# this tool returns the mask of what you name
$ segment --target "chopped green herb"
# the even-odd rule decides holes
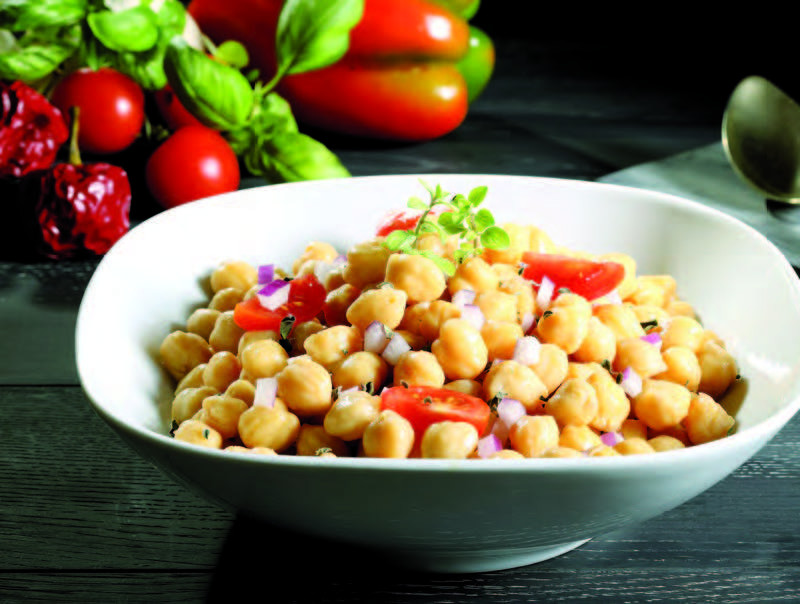
[[[372,382],[367,382],[364,386],[364,391],[365,391],[370,394],[375,394],[374,390],[374,386]]]
[[[424,396],[423,402],[424,404],[429,405],[433,403],[433,401],[431,397],[430,396],[426,396],[425,398]]]
[[[524,271],[525,266],[520,266],[517,271],[518,275],[522,276]]]
[[[341,353],[345,356],[347,356],[349,354],[349,350],[345,348],[346,349],[341,349]]]
[[[658,321],[657,319],[653,319],[653,320],[640,323],[643,329],[647,330],[652,329],[658,326]]]
[[[279,329],[281,339],[288,339],[288,337],[291,332],[296,320],[295,316],[291,315],[288,315],[281,320]]]
[[[548,310],[543,313],[542,318],[545,318],[553,314],[553,311]]]
[[[738,372],[735,377],[736,380],[740,380],[742,377]]]
[[[492,413],[497,414],[497,406],[501,400],[507,396],[507,393],[502,391],[498,391],[495,396],[490,399],[487,403],[489,406]]]
[[[567,287],[560,287],[562,288],[558,288],[557,293],[561,294],[570,293],[571,293],[571,290]]]
[[[203,432],[203,437],[204,439],[208,439],[210,433],[209,429],[205,429]]]
[[[333,452],[331,448],[327,447],[320,447],[322,448],[318,448],[315,452],[315,456],[319,456],[324,454],[327,453],[331,453]]]
[[[612,372],[612,369],[610,361],[608,359],[604,359],[601,363],[601,365],[604,369],[610,373]]]
[[[615,380],[617,384],[620,384],[622,382],[623,376],[622,378],[622,373],[617,373],[615,377]]]
[[[409,384],[406,382],[401,380],[401,386],[407,389],[409,388]]]
[[[169,433],[170,435],[174,435],[175,430],[177,430],[179,426],[178,422],[177,421],[173,419],[171,423],[171,428]]]

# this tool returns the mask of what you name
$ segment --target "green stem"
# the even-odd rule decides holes
[[[265,84],[263,88],[265,95],[273,90],[284,76],[288,68],[284,66],[278,69],[278,70],[271,80]]]
[[[78,141],[80,110],[79,106],[72,106],[70,109],[70,115],[71,121],[69,145],[69,163],[78,166],[82,165],[80,154]]]

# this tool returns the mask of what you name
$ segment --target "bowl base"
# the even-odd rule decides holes
[[[556,557],[572,550],[586,543],[589,538],[568,543],[528,548],[517,548],[486,550],[477,552],[447,551],[430,552],[418,551],[406,554],[396,552],[387,552],[386,555],[396,562],[411,569],[437,573],[472,573],[496,571],[530,565]]]

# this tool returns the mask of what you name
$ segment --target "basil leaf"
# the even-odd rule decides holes
[[[186,22],[186,10],[179,0],[165,0],[162,5],[156,13],[157,21],[161,29],[175,34],[179,34],[183,32]]]
[[[87,18],[88,25],[94,35],[106,48],[119,52],[142,52],[153,48],[157,43],[159,34],[158,23],[155,13],[145,6],[140,6],[118,12],[104,11],[90,13]]]
[[[115,63],[117,70],[127,75],[137,82],[141,87],[147,90],[159,90],[167,85],[167,77],[163,65],[166,50],[165,46],[157,46],[153,49],[145,53],[118,53]]]
[[[491,226],[484,231],[481,235],[480,240],[483,246],[490,249],[500,250],[507,249],[510,244],[510,239],[507,233],[502,228],[495,226]]]
[[[229,39],[218,46],[214,54],[215,57],[230,66],[239,69],[246,67],[249,62],[249,57],[246,48],[240,43]]]
[[[288,182],[319,179],[347,177],[349,173],[336,156],[322,144],[306,135],[296,132],[285,132],[265,140],[257,151],[258,162],[246,162],[251,172],[264,176],[275,182]]]
[[[282,74],[292,74],[315,70],[333,64],[343,57],[349,47],[349,32],[362,18],[364,7],[364,0],[286,0],[278,20],[276,35],[276,51],[278,72]]]
[[[13,31],[20,32],[45,27],[61,27],[74,24],[82,20],[86,12],[87,6],[86,0],[1,0],[0,5],[0,27]]]
[[[0,54],[0,79],[19,80],[26,82],[31,82],[46,77],[56,70],[60,64],[71,56],[75,52],[80,42],[80,25],[74,25],[62,30],[57,36],[40,35],[34,32],[23,35],[17,42],[18,46],[14,49]]]
[[[251,162],[255,166],[259,165],[259,151],[265,140],[279,133],[298,131],[297,124],[287,101],[276,93],[270,93],[261,99],[259,104],[254,108],[251,118],[244,126],[228,132],[227,138],[232,148],[237,155],[245,155],[245,162],[247,163],[247,154],[251,155]]]
[[[164,68],[170,85],[185,108],[206,125],[221,130],[231,130],[244,124],[249,117],[254,105],[254,94],[250,84],[240,71],[207,57],[204,53],[193,48],[179,36],[175,36],[169,41],[164,62]]]
[[[474,217],[475,225],[478,231],[483,231],[489,227],[493,226],[495,222],[494,218],[490,211],[484,208],[476,213]]]

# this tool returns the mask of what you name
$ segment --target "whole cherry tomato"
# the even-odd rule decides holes
[[[282,320],[289,315],[293,315],[298,323],[309,321],[318,315],[323,307],[326,294],[325,289],[313,274],[309,274],[291,281],[288,302],[284,305],[273,310],[263,307],[256,296],[237,304],[234,309],[234,322],[241,328],[249,331],[278,330]]]
[[[144,123],[145,113],[144,105],[145,101],[143,92],[137,83],[127,76],[109,68],[102,68],[95,70],[84,68],[71,73],[61,80],[53,92],[52,99],[53,104],[60,109],[64,116],[68,116],[70,107],[75,106],[80,107],[81,120],[79,138],[79,146],[84,151],[101,154],[116,153],[130,146],[139,134]]]
[[[240,181],[240,172],[237,158],[226,140],[215,130],[202,126],[186,126],[179,129],[157,148],[148,160],[145,171],[147,185],[154,198],[164,207],[169,208],[205,197],[236,190]]]
[[[169,130],[174,131],[184,126],[193,125],[202,125],[200,121],[196,118],[185,108],[169,85],[166,85],[163,89],[156,91],[153,95],[160,114]]]
[[[524,252],[522,262],[526,265],[521,276],[540,284],[544,277],[549,278],[554,284],[555,289],[566,288],[572,292],[582,296],[591,301],[601,297],[613,291],[623,281],[625,274],[625,270],[622,264],[608,261],[601,262],[555,254],[547,254],[532,252]]]

